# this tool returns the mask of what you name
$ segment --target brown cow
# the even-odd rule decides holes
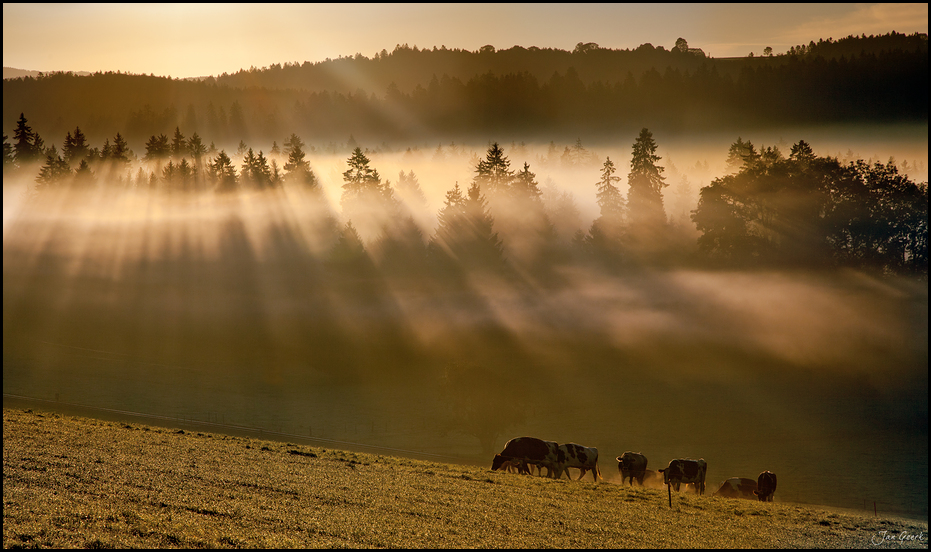
[[[775,474],[769,471],[764,471],[759,475],[757,483],[757,489],[753,493],[758,496],[760,501],[769,502],[773,502],[773,495],[775,491],[777,482]]]
[[[640,453],[636,453],[627,451],[621,456],[616,457],[618,464],[618,470],[622,476],[622,483],[629,478],[631,487],[635,478],[642,487],[647,468],[647,458]]]
[[[496,470],[505,467],[505,463],[512,465],[517,461],[519,473],[530,474],[529,464],[539,467],[547,467],[549,477],[555,472],[558,455],[558,444],[551,441],[545,441],[531,437],[519,437],[510,440],[500,454],[495,455],[491,469]]]

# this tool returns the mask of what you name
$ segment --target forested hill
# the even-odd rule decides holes
[[[315,92],[323,91],[353,93],[359,88],[381,94],[393,83],[401,92],[410,93],[418,86],[426,87],[431,80],[445,75],[463,82],[487,73],[498,75],[527,73],[540,82],[547,82],[555,73],[564,74],[572,67],[582,83],[588,85],[598,82],[607,84],[622,83],[630,77],[637,79],[652,68],[662,73],[667,69],[693,74],[703,66],[736,79],[744,68],[781,67],[795,57],[834,59],[885,55],[893,51],[910,52],[927,51],[927,35],[894,33],[878,36],[848,37],[837,41],[829,39],[793,47],[784,54],[734,58],[713,58],[713,53],[690,47],[687,41],[681,38],[670,49],[646,43],[633,50],[600,48],[596,43],[579,43],[572,52],[561,49],[517,46],[499,50],[488,44],[475,52],[458,49],[448,49],[444,46],[422,49],[398,44],[391,53],[384,49],[371,59],[361,54],[313,63],[309,62],[276,64],[261,69],[252,68],[218,76],[216,82],[235,87],[260,87],[272,89],[297,89]]]
[[[63,73],[3,81],[3,124],[7,134],[23,112],[38,133],[55,143],[77,124],[92,142],[100,142],[120,131],[132,146],[179,126],[184,134],[198,133],[219,142],[282,140],[293,131],[311,141],[355,139],[380,142],[393,140],[514,138],[611,135],[628,128],[686,128],[690,130],[746,130],[757,125],[851,122],[927,121],[928,73],[927,35],[894,34],[812,42],[780,55],[714,59],[682,40],[670,50],[645,44],[634,50],[612,50],[581,43],[572,51],[516,47],[499,51],[488,45],[475,52],[442,48],[420,50],[403,45],[370,59],[361,55],[316,63],[275,65],[197,81],[115,73],[97,73],[86,77]]]

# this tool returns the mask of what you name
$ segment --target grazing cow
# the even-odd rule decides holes
[[[775,491],[777,482],[776,475],[769,471],[764,471],[759,475],[757,483],[757,488],[754,492],[758,497],[760,501],[769,502],[773,502],[773,495]]]
[[[567,468],[577,468],[581,470],[579,481],[590,470],[593,474],[593,480],[596,482],[602,478],[598,464],[598,453],[597,448],[591,448],[571,443],[558,446],[558,458],[556,466],[556,474],[555,478],[559,479],[564,471],[569,479],[572,479]]]
[[[541,466],[547,468],[549,477],[554,473],[558,455],[558,444],[551,441],[545,441],[531,437],[519,437],[510,440],[500,454],[495,455],[491,469],[496,470],[516,465],[519,473],[530,474],[529,465],[536,465],[539,469]]]
[[[748,478],[734,477],[726,480],[722,483],[719,489],[715,492],[713,496],[718,496],[730,498],[735,498],[754,499],[757,488],[757,482]]]
[[[504,461],[498,469],[505,470],[509,473],[520,473],[521,460],[515,459],[509,459]]]
[[[696,485],[699,495],[703,494],[705,487],[705,479],[707,468],[706,462],[702,459],[695,460],[691,459],[675,459],[670,461],[666,469],[659,470],[664,475],[664,484],[671,485],[678,493],[681,483],[692,483]]]
[[[616,457],[618,464],[618,470],[622,476],[622,485],[625,479],[629,479],[631,487],[635,478],[642,487],[647,468],[647,458],[640,453],[636,453],[627,451],[621,456]]]

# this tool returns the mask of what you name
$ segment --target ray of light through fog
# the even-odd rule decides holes
[[[424,278],[333,276],[327,260],[335,224],[342,225],[339,196],[348,153],[307,156],[324,189],[324,200],[291,185],[271,192],[165,194],[107,186],[35,197],[25,192],[31,181],[4,179],[4,391],[166,415],[223,417],[223,421],[301,434],[452,455],[482,462],[474,435],[450,425],[449,403],[465,399],[477,409],[496,409],[509,402],[494,447],[518,433],[595,445],[604,452],[603,471],[614,479],[610,459],[626,450],[644,450],[654,467],[677,455],[708,458],[711,484],[735,475],[753,477],[766,468],[779,473],[781,499],[855,506],[865,499],[885,501],[901,511],[927,513],[927,282],[857,272],[705,270],[686,264],[669,268],[640,267],[615,275],[571,262],[557,268],[557,283],[539,281],[520,266],[523,253],[504,243],[517,275],[511,280],[473,273],[462,286]],[[371,165],[396,186],[399,171],[415,171],[427,203],[406,202],[425,238],[432,236],[445,193],[456,183],[465,190],[488,144],[424,144],[371,153]],[[597,213],[594,197],[601,162],[609,155],[626,176],[633,135],[615,143],[589,144],[593,162],[570,168],[545,163],[549,143],[503,143],[513,169],[530,162],[549,208],[568,191],[580,212],[562,231],[587,230]],[[871,130],[865,133],[791,130],[747,138],[765,145],[809,139],[818,154],[899,159],[927,168],[927,127]],[[690,182],[685,211],[695,208],[699,188],[723,173],[723,160],[732,136],[656,136],[665,167]],[[862,474],[881,467],[888,476],[879,483],[851,476],[837,492],[836,459],[860,457]],[[675,180],[665,192],[667,213],[675,207]]]

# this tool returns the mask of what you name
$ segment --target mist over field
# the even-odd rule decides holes
[[[928,518],[928,65],[927,33],[870,35],[860,32],[740,57],[715,58],[696,40],[620,49],[579,42],[572,51],[529,44],[504,49],[398,45],[390,52],[272,65],[188,80],[112,71],[42,73],[3,80],[3,382],[5,399],[94,416],[146,415],[151,423],[199,422],[223,432],[266,432],[295,442],[488,467],[508,440],[522,435],[598,448],[606,483],[620,483],[615,458],[626,451],[643,452],[654,471],[676,458],[705,458],[709,495],[727,478],[778,474],[775,501],[809,503]]]
[[[876,500],[883,510],[927,516],[927,279],[848,269],[720,268],[687,256],[673,260],[629,263],[616,270],[564,258],[543,272],[504,234],[509,271],[434,272],[420,267],[384,268],[376,255],[361,264],[344,264],[333,254],[338,228],[346,223],[339,196],[349,153],[320,153],[309,156],[323,196],[293,185],[262,191],[167,193],[103,183],[94,189],[27,193],[32,177],[4,179],[3,258],[4,393],[158,415],[196,419],[433,454],[484,465],[511,437],[526,435],[599,447],[604,477],[617,480],[614,457],[628,450],[644,452],[654,470],[677,456],[707,459],[709,493],[728,476],[752,477],[767,469],[780,475],[776,499],[860,508]],[[488,145],[433,146],[368,153],[373,167],[393,186],[427,241],[434,234],[445,194],[457,183],[465,189]],[[598,212],[594,197],[601,162],[610,156],[626,174],[632,137],[615,144],[594,144],[584,149],[591,158],[575,165],[547,163],[548,143],[503,145],[514,169],[530,162],[549,212],[568,196],[577,208],[575,215],[554,221],[559,239],[567,243],[575,230],[587,231]],[[699,188],[722,174],[729,137],[657,136],[669,180],[665,208],[688,244],[699,234],[675,210],[695,210]],[[899,140],[871,143],[844,132],[813,143],[818,153],[843,156],[845,145],[859,157],[895,158],[927,171],[927,132],[888,131]],[[397,188],[399,171],[415,172],[425,199],[407,197]],[[380,237],[359,219],[354,221],[368,251]],[[799,134],[779,133],[757,143],[796,142]],[[675,186],[683,177],[690,185],[676,197]],[[512,216],[491,206],[496,222]]]

